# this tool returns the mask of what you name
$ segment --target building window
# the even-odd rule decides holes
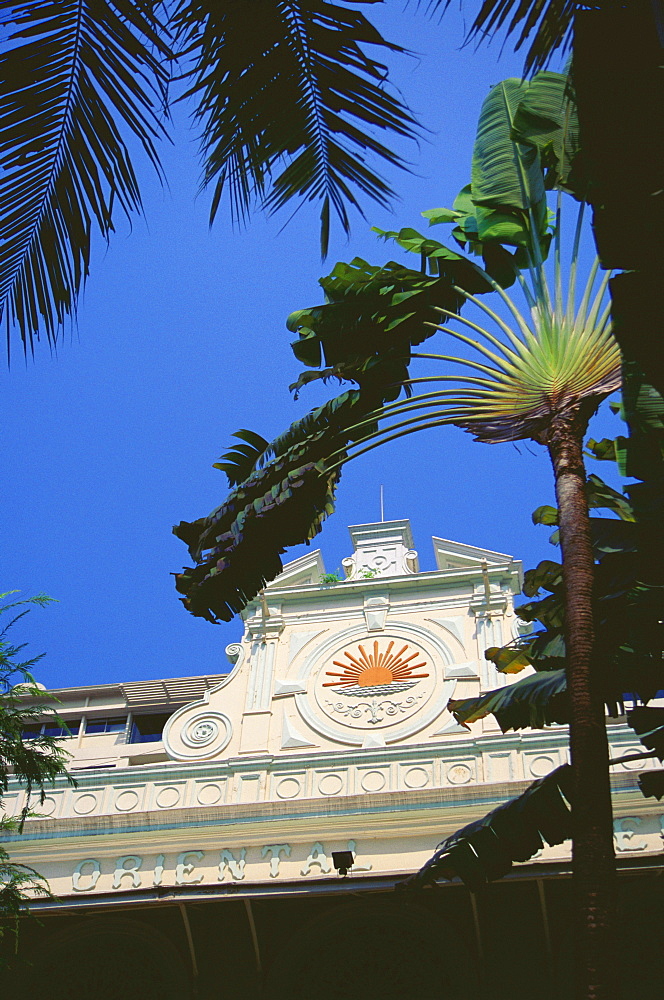
[[[61,720],[61,725],[52,720],[41,722],[25,724],[23,728],[22,735],[23,739],[28,739],[35,738],[39,736],[62,737],[73,737],[78,735],[81,719],[74,719],[70,720]]]
[[[86,734],[113,733],[124,732],[126,725],[126,717],[105,717],[101,718],[88,718],[86,721]]]
[[[134,716],[132,730],[130,740],[131,743],[141,743],[161,741],[163,729],[171,714],[152,714],[150,715]]]

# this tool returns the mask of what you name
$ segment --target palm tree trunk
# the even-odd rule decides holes
[[[617,995],[614,936],[615,884],[615,857],[613,845],[611,797],[608,764],[609,759],[603,699],[597,689],[597,664],[593,664],[593,558],[585,483],[582,442],[587,420],[579,412],[556,417],[552,422],[546,441],[555,476],[564,577],[567,674],[570,705],[570,748],[574,787],[572,807],[573,825],[573,873],[575,886],[574,935],[576,950],[576,1000],[608,1000]]]

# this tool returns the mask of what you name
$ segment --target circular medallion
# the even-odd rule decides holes
[[[404,777],[404,782],[407,787],[411,789],[415,789],[424,788],[429,782],[429,773],[425,768],[417,767],[413,767],[408,770]]]
[[[176,787],[172,786],[168,786],[161,789],[158,793],[155,800],[158,807],[163,808],[171,808],[178,804],[180,797],[180,790]]]
[[[174,714],[169,720],[164,730],[164,742],[169,754],[177,759],[185,760],[204,759],[218,755],[228,744],[232,735],[232,726],[230,721],[223,713],[207,708],[201,708],[200,703],[185,707]]]
[[[222,788],[218,785],[213,783],[209,783],[202,786],[198,792],[197,801],[202,805],[213,805],[218,803],[222,797]]]
[[[333,773],[324,775],[319,779],[318,788],[319,792],[324,795],[335,795],[342,791],[343,785],[343,781],[340,775]]]
[[[550,773],[555,767],[555,761],[551,756],[537,756],[530,760],[529,764],[531,773],[535,778],[543,777]]]
[[[279,798],[286,799],[293,798],[298,795],[301,790],[300,782],[294,778],[284,778],[276,785],[276,793]]]
[[[384,772],[377,770],[371,770],[364,773],[360,782],[362,789],[367,792],[377,792],[382,790],[386,783],[386,778]]]
[[[115,802],[115,808],[123,812],[131,811],[133,809],[137,806],[139,799],[138,794],[132,790],[125,790],[118,795]]]
[[[393,636],[382,636],[364,642],[350,643],[331,655],[318,673],[314,687],[314,696],[319,709],[332,722],[350,729],[368,732],[396,728],[421,711],[433,694],[435,674],[431,657],[418,645]]]
[[[326,638],[308,653],[301,666],[297,678],[304,690],[295,694],[296,706],[304,721],[323,736],[344,744],[358,746],[381,746],[409,738],[439,718],[453,693],[456,681],[445,677],[445,666],[454,662],[451,652],[439,636],[424,626],[409,623],[393,625],[388,629],[368,634],[356,626]]]
[[[463,784],[471,780],[472,775],[471,768],[465,764],[456,764],[449,768],[447,772],[447,778],[450,783],[455,784]]]
[[[181,738],[186,745],[196,748],[200,748],[205,747],[214,742],[219,733],[219,725],[217,719],[209,713],[205,715],[200,715],[189,721],[182,731]]]
[[[90,793],[84,793],[75,799],[73,806],[73,811],[80,815],[86,815],[92,812],[95,808],[97,804],[97,800],[96,796]]]

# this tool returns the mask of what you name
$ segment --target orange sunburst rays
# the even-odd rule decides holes
[[[377,640],[373,644],[373,652],[367,653],[363,645],[358,645],[359,653],[356,657],[346,650],[343,654],[350,662],[333,661],[333,664],[343,668],[343,672],[326,671],[326,676],[337,677],[337,680],[324,683],[323,687],[355,686],[368,687],[429,677],[428,673],[414,674],[413,671],[426,666],[426,662],[410,663],[422,654],[415,652],[405,658],[403,654],[410,648],[407,643],[397,652],[393,654],[394,641],[390,641],[385,651],[379,653],[379,644]]]

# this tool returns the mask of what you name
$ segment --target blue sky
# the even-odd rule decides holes
[[[310,389],[295,403],[286,388],[299,374],[284,321],[291,311],[321,302],[317,279],[339,261],[359,255],[377,264],[402,254],[378,242],[369,227],[420,226],[419,211],[450,203],[469,177],[475,122],[489,86],[521,71],[521,57],[496,43],[478,50],[462,46],[464,23],[452,8],[441,23],[393,3],[385,10],[369,9],[387,35],[418,54],[392,61],[393,78],[430,134],[419,148],[402,148],[414,169],[390,177],[401,197],[392,214],[365,202],[366,221],[356,216],[350,242],[334,230],[327,264],[320,265],[317,209],[307,204],[284,229],[287,215],[270,220],[256,214],[245,231],[233,231],[223,207],[211,232],[207,226],[209,195],[197,195],[199,171],[195,138],[182,107],[176,113],[174,144],[161,150],[169,186],[163,189],[142,163],[145,218],[121,225],[108,247],[97,245],[76,325],[52,354],[44,343],[25,364],[16,337],[11,370],[1,370],[0,426],[5,457],[1,495],[0,590],[19,589],[23,596],[46,591],[59,603],[35,611],[18,626],[32,653],[47,652],[36,677],[50,687],[225,671],[224,647],[240,635],[241,622],[215,626],[189,616],[178,601],[171,575],[187,562],[186,549],[171,533],[172,524],[207,514],[227,494],[225,475],[211,467],[238,428],[249,427],[269,438],[337,389]],[[556,555],[547,542],[548,530],[531,526],[530,511],[552,500],[552,480],[545,452],[534,445],[484,446],[452,427],[408,438],[350,464],[341,478],[337,512],[314,544],[321,547],[328,570],[335,570],[351,547],[346,526],[379,519],[379,485],[385,484],[385,518],[410,517],[423,569],[434,569],[431,534],[511,553],[529,565]],[[616,418],[606,414],[593,431],[595,437],[616,433]]]

